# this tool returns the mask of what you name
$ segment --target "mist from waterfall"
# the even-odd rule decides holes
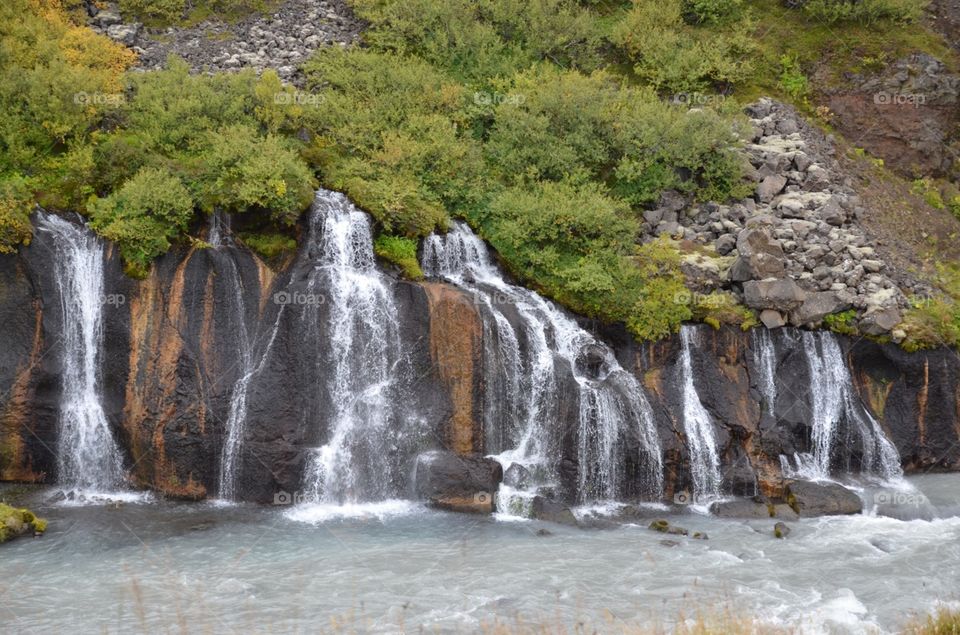
[[[720,470],[720,461],[712,418],[703,406],[697,391],[692,362],[691,347],[698,343],[696,327],[684,324],[681,328],[681,362],[683,405],[682,413],[684,432],[690,456],[690,465],[693,488],[693,501],[700,506],[721,497],[722,478]]]
[[[557,482],[561,453],[561,368],[569,368],[577,388],[578,479],[576,496],[580,502],[617,499],[625,490],[623,442],[631,427],[640,441],[640,491],[645,498],[660,499],[663,486],[663,466],[660,444],[649,403],[637,379],[621,367],[610,348],[583,329],[560,308],[530,290],[508,283],[492,260],[485,244],[464,223],[457,223],[447,235],[429,235],[423,246],[421,266],[427,276],[443,278],[471,292],[484,322],[484,382],[487,387],[483,411],[489,450],[506,467],[516,462],[530,470],[540,486]]]
[[[795,455],[792,465],[786,457],[781,457],[781,463],[788,473],[810,479],[830,479],[837,461],[843,462],[842,469],[849,473],[854,471],[853,458],[858,454],[860,474],[888,481],[900,481],[903,476],[899,454],[878,423],[860,401],[836,337],[831,332],[803,332],[803,346],[810,374],[811,440],[811,452]]]
[[[103,409],[100,380],[103,343],[104,271],[104,245],[89,231],[58,216],[41,213],[37,225],[38,231],[51,236],[54,253],[54,269],[62,319],[62,367],[58,441],[56,446],[58,480],[61,485],[81,491],[106,492],[121,486],[123,482],[123,459]]]
[[[328,312],[326,322],[310,325],[322,332],[329,349],[318,355],[318,364],[326,368],[320,375],[330,378],[320,389],[327,391],[332,410],[326,418],[326,435],[321,445],[310,453],[304,481],[306,497],[315,502],[337,504],[382,500],[395,494],[390,463],[392,426],[395,422],[394,410],[399,398],[395,390],[395,377],[401,358],[398,310],[386,278],[376,269],[369,215],[355,208],[343,194],[322,190],[317,194],[309,219],[308,257],[315,265],[308,282],[308,293],[324,299],[312,306],[324,305]],[[305,311],[304,320],[318,320],[320,311]]]

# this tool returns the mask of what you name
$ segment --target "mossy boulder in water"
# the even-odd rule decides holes
[[[828,515],[845,515],[862,513],[863,509],[862,501],[856,493],[836,483],[802,481],[798,480],[787,483],[786,502],[800,517],[810,517]]]
[[[30,534],[42,534],[46,529],[47,524],[45,520],[38,518],[29,510],[16,508],[0,503],[0,544],[17,537]]]

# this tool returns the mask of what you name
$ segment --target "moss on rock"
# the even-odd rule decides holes
[[[15,508],[0,502],[0,544],[14,538],[31,533],[42,533],[46,530],[47,522],[37,517],[29,510]]]

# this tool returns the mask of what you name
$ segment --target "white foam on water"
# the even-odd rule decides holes
[[[358,503],[348,503],[341,505],[325,503],[306,503],[295,506],[284,513],[285,517],[294,521],[313,524],[318,524],[331,521],[350,519],[375,519],[381,521],[392,518],[426,512],[426,508],[423,504],[409,500],[391,499],[381,501]]]

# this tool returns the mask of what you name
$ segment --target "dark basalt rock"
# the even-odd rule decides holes
[[[573,526],[577,526],[578,522],[571,510],[563,504],[553,501],[541,496],[535,496],[532,502],[532,516],[536,519],[555,523]]]
[[[418,496],[427,500],[432,505],[449,510],[489,513],[494,510],[494,494],[503,478],[502,466],[495,460],[480,456],[460,456],[448,451],[433,451],[421,455],[417,460],[415,476],[415,489]]]
[[[531,476],[530,472],[522,465],[518,463],[514,463],[504,472],[503,483],[508,486],[518,489],[524,489],[530,484]]]
[[[863,505],[856,493],[840,485],[833,483],[818,483],[807,481],[790,481],[786,488],[786,499],[788,503],[801,518],[828,515],[847,515],[863,513]]]

